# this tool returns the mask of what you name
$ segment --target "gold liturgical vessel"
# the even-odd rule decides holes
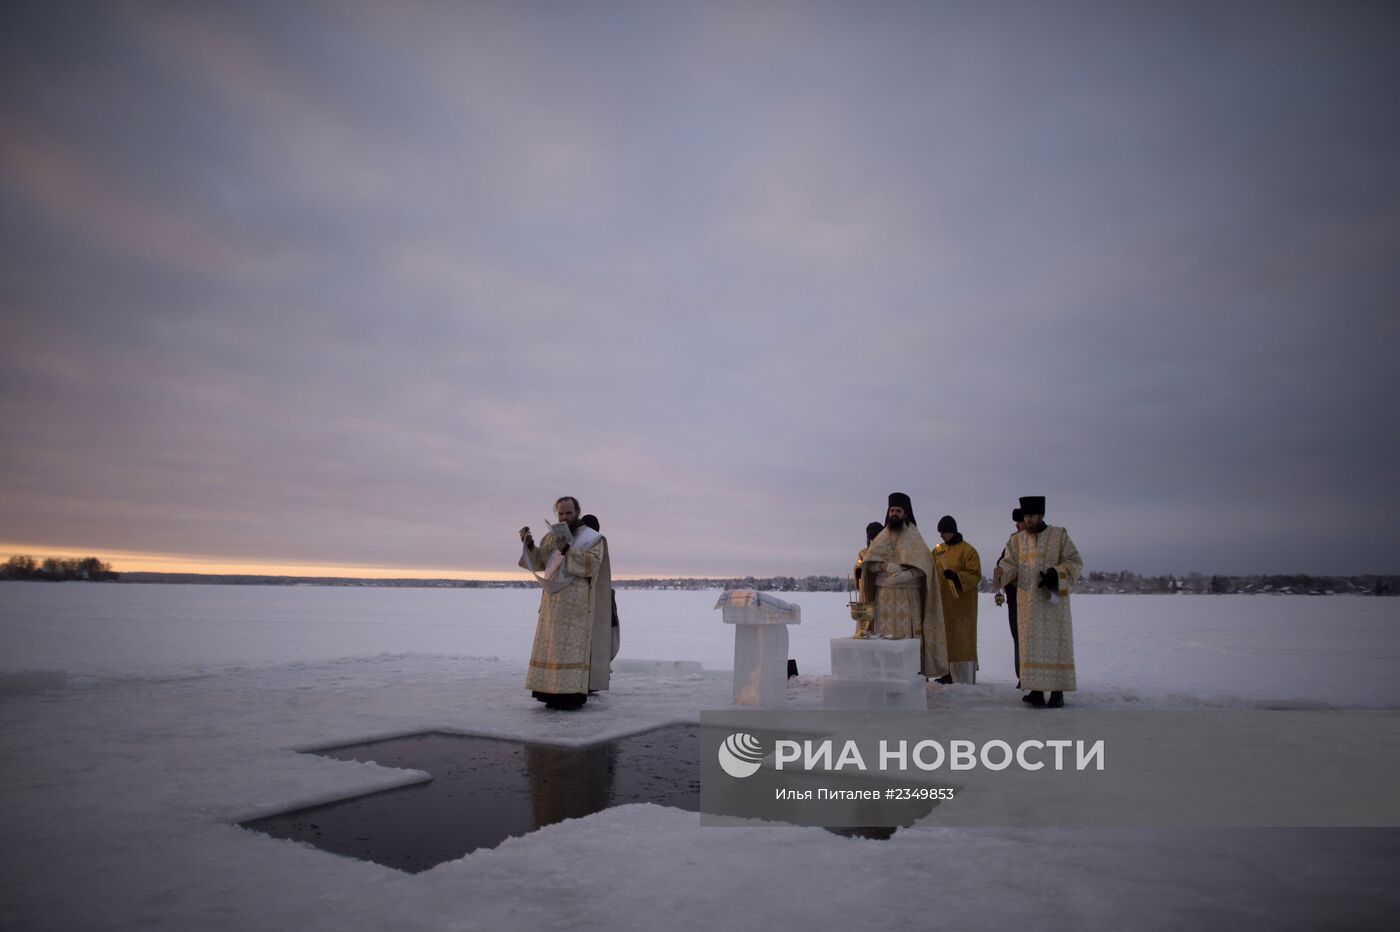
[[[852,577],[847,577],[848,604],[852,618],[856,625],[854,638],[868,638],[871,634],[876,604],[857,600]]]

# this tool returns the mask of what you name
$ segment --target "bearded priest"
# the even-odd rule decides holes
[[[901,491],[889,494],[885,525],[867,549],[863,563],[861,586],[863,601],[876,603],[872,632],[874,636],[898,639],[920,638],[922,642],[921,672],[927,677],[939,677],[948,674],[947,644],[938,581],[934,574],[932,553],[919,532],[909,496]]]
[[[543,590],[526,684],[535,698],[553,709],[577,709],[585,704],[590,692],[609,688],[612,637],[611,570],[606,539],[583,522],[577,499],[569,495],[557,499],[555,509],[558,522],[537,546],[528,527],[521,528],[522,555],[518,564],[533,573]]]

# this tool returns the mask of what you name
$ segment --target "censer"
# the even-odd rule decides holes
[[[872,632],[875,610],[875,603],[856,600],[852,577],[847,577],[848,604],[851,616],[856,625],[854,638],[868,638]]]

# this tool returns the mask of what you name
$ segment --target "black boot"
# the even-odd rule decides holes
[[[1028,693],[1022,697],[1022,701],[1026,702],[1037,708],[1046,706],[1046,702],[1043,691],[1037,690]]]
[[[586,694],[559,694],[534,691],[533,697],[544,703],[547,708],[554,710],[574,710],[583,706],[588,698]]]
[[[1051,708],[1059,708],[1064,706],[1063,691],[1051,691],[1047,705]]]
[[[951,674],[946,674],[935,679],[934,682],[940,684],[949,685],[953,683],[953,680]]]

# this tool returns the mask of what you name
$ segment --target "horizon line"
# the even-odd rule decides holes
[[[490,569],[394,566],[379,564],[329,563],[266,560],[255,558],[175,554],[113,549],[108,550],[21,544],[0,541],[0,563],[14,556],[29,556],[41,561],[47,558],[77,559],[97,557],[118,573],[137,573],[142,572],[205,575],[404,580],[422,579],[491,582],[532,581],[533,577],[517,567]],[[1189,578],[1193,575],[1232,577],[1298,576],[1343,577],[1400,575],[1396,573],[1355,571],[1346,573],[1299,571],[1239,572],[1167,572],[1153,573],[1122,568],[1114,570],[1091,570],[1096,573],[1131,573],[1140,578]],[[841,573],[784,573],[676,574],[632,572],[612,576],[619,581],[654,579],[670,580],[745,579],[828,577],[843,578]]]
[[[70,547],[33,546],[0,542],[0,562],[22,554],[41,561],[47,558],[66,559],[98,558],[118,573],[161,573],[218,576],[271,576],[311,578],[410,580],[450,580],[484,582],[534,582],[533,577],[517,567],[491,570],[431,567],[409,567],[346,563],[284,562],[232,557],[196,556],[108,549],[104,552]],[[655,579],[719,579],[768,578],[792,574],[772,574],[761,576],[750,573],[731,575],[666,575],[655,573],[627,573],[613,576],[620,581]],[[814,575],[809,573],[791,578],[799,579]]]

